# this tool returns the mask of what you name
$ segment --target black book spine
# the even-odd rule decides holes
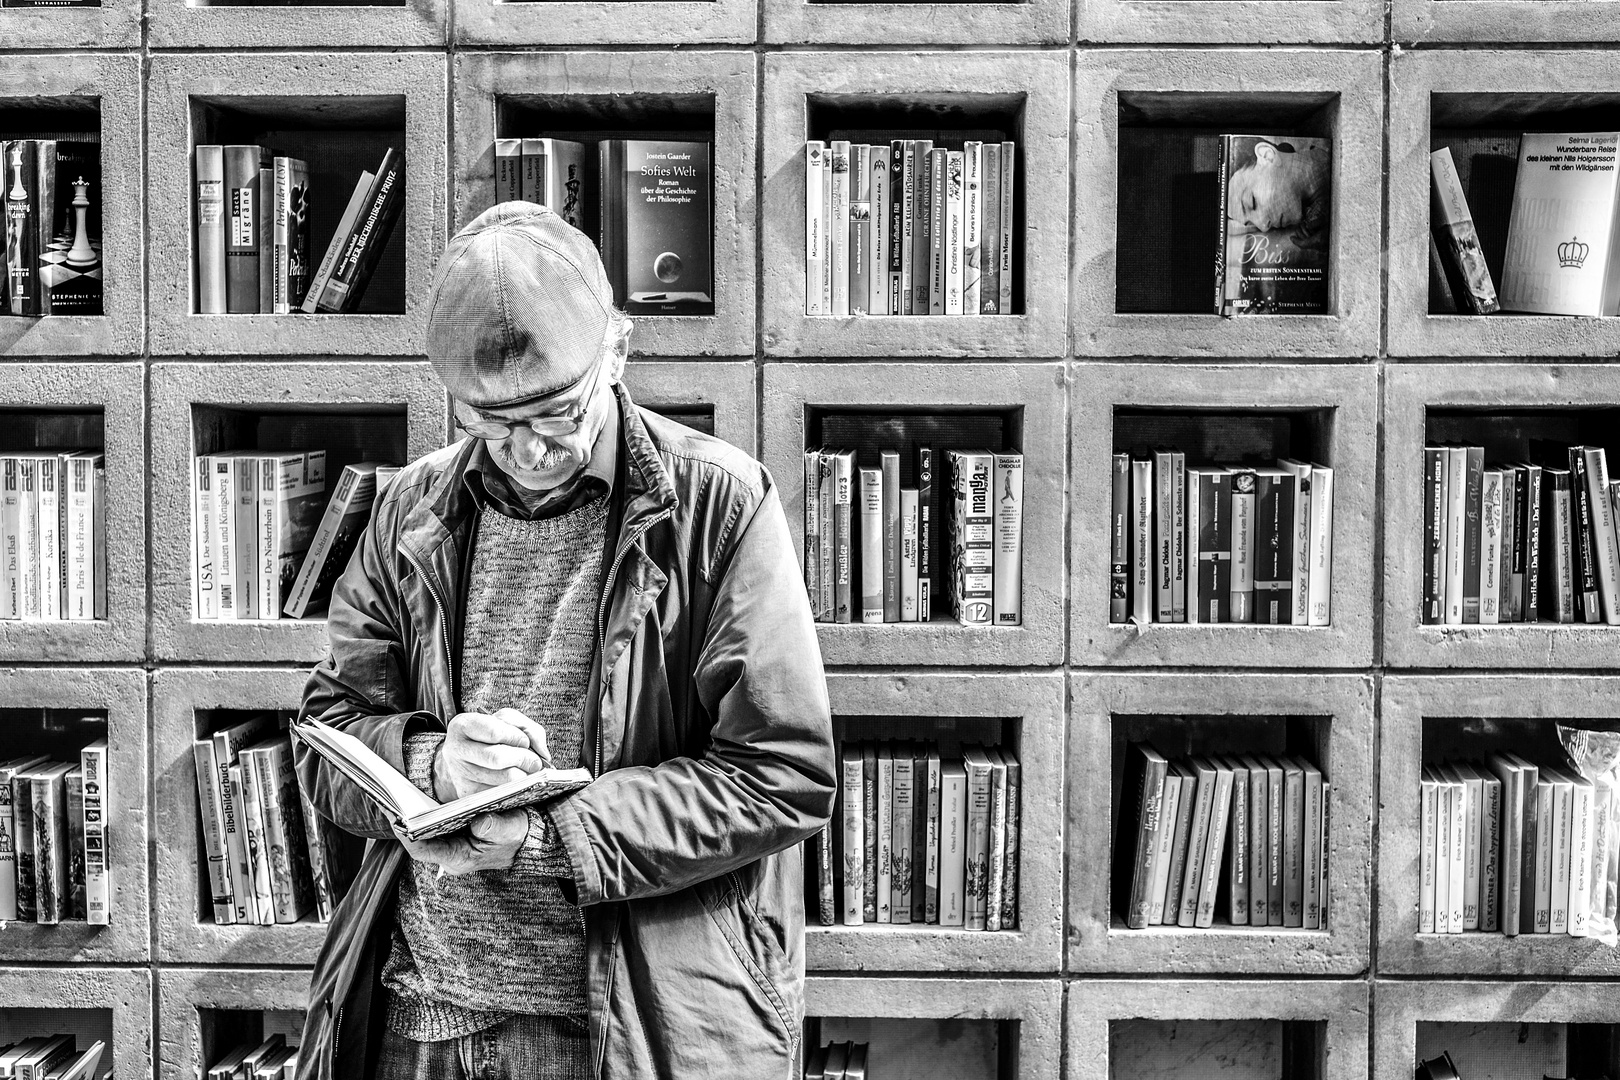
[[[1529,623],[1539,620],[1541,542],[1543,473],[1540,466],[1532,465],[1526,467],[1526,510],[1528,527],[1525,532],[1526,551],[1525,580],[1526,598],[1522,618]]]
[[[1580,447],[1570,447],[1569,458],[1571,484],[1573,576],[1577,621],[1597,622],[1601,620],[1592,533],[1592,511],[1587,483],[1585,460]]]
[[[360,218],[330,278],[317,306],[317,311],[337,313],[351,311],[363,296],[366,287],[403,204],[405,179],[403,158],[397,149],[390,147],[377,172]]]
[[[1424,451],[1424,548],[1422,621],[1427,624],[1441,624],[1444,620],[1444,578],[1446,501],[1445,490],[1446,452],[1443,447],[1426,447]]]

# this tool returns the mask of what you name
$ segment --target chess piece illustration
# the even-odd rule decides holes
[[[91,245],[88,234],[87,219],[90,202],[88,195],[89,184],[81,177],[73,182],[74,196],[71,204],[74,209],[75,219],[75,230],[74,241],[66,256],[67,263],[77,268],[93,265],[99,261],[99,255]]]

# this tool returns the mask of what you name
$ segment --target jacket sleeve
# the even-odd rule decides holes
[[[725,873],[814,835],[831,813],[836,786],[829,702],[814,624],[775,487],[766,487],[716,582],[709,623],[693,672],[699,698],[713,720],[710,746],[701,758],[679,757],[655,765],[613,769],[548,810],[572,862],[579,905],[661,895]]]
[[[402,741],[409,732],[443,730],[443,722],[433,713],[411,709],[403,639],[406,615],[400,601],[386,521],[394,520],[380,501],[345,570],[334,586],[328,613],[329,655],[311,673],[304,692],[299,718],[315,718],[359,739],[403,774],[406,770]],[[319,813],[347,832],[370,838],[393,838],[388,815],[361,790],[298,739],[293,740],[294,758],[300,784]]]

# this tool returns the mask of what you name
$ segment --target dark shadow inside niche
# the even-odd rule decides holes
[[[102,1080],[112,1072],[113,1060],[114,1016],[112,1009],[18,1007],[0,1004],[0,1048],[29,1038],[72,1034],[76,1051],[89,1050],[98,1040],[103,1044],[103,1051],[95,1075],[98,1080]]]
[[[1495,753],[1513,752],[1536,764],[1547,764],[1562,768],[1568,759],[1558,740],[1556,729],[1559,724],[1582,730],[1620,732],[1620,719],[1493,717],[1450,717],[1425,715],[1422,722],[1422,761],[1425,766],[1464,761],[1481,766]]]
[[[1335,93],[1137,91],[1119,92],[1115,312],[1122,314],[1214,314],[1215,267],[1221,243],[1223,214],[1219,197],[1218,174],[1222,134],[1336,138],[1340,97]],[[1333,307],[1335,262],[1330,264],[1329,295]]]
[[[105,412],[100,409],[60,408],[0,407],[0,453],[39,450],[61,451],[82,449],[99,451],[104,445]]]
[[[1620,448],[1620,407],[1565,408],[1529,408],[1509,406],[1498,409],[1426,409],[1425,438],[1429,445],[1449,443],[1484,446],[1486,460],[1509,462],[1535,459],[1531,443],[1542,441],[1560,445],[1588,445],[1604,447],[1612,470]]]
[[[403,464],[407,461],[408,423],[404,405],[351,403],[338,406],[302,405],[294,408],[250,405],[219,406],[196,404],[192,406],[193,453],[200,455],[251,449],[267,453],[326,450],[325,474],[329,491],[345,466],[367,460]]]
[[[815,1047],[846,1043],[866,1046],[867,1077],[924,1080],[947,1076],[964,1080],[1011,1080],[1018,1076],[1020,1021],[1013,1019],[964,1018],[896,1018],[806,1017],[804,1043],[807,1054],[814,1054]]]
[[[1252,465],[1270,464],[1281,458],[1295,458],[1331,467],[1335,411],[1333,407],[1287,410],[1251,410],[1119,407],[1114,408],[1113,452],[1128,453],[1139,459],[1149,457],[1154,449],[1174,448],[1186,454],[1188,466],[1209,464]]]
[[[279,1036],[286,1047],[300,1047],[305,1015],[300,1010],[266,1010],[260,1011],[199,1008],[195,1010],[199,1036],[199,1048],[204,1069],[209,1068],[241,1046],[257,1048],[267,1040]]]

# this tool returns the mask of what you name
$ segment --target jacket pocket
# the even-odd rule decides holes
[[[788,960],[774,934],[748,903],[735,873],[705,884],[713,899],[704,905],[740,965],[769,1002],[791,1043],[797,1044],[798,1021],[782,992],[782,981],[787,972]]]

